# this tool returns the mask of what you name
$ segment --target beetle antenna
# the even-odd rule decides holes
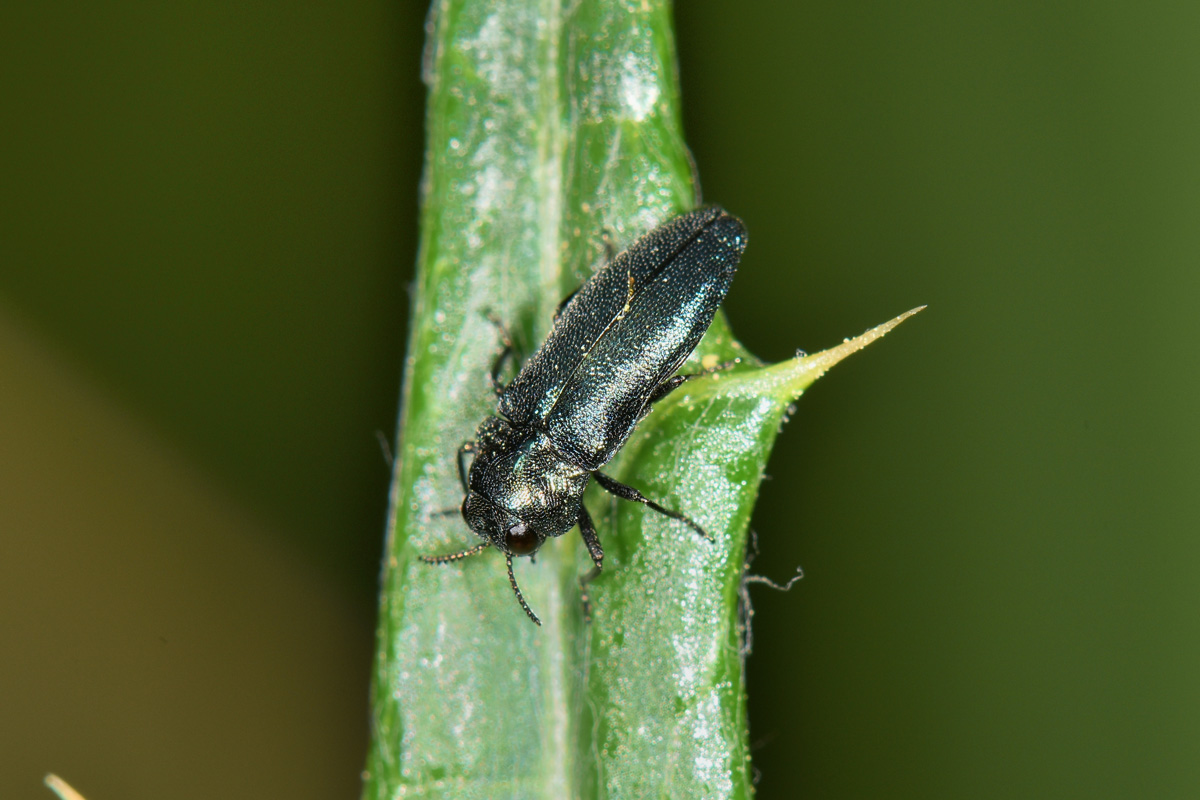
[[[513,568],[513,557],[511,553],[506,553],[506,560],[508,575],[510,582],[512,588],[520,605],[532,621],[536,624],[540,626],[541,624],[540,620],[527,604],[521,592],[515,579]]]
[[[491,545],[485,542],[471,548],[458,552],[450,554],[438,556],[419,556],[420,561],[430,564],[442,564],[453,563],[479,553]]]

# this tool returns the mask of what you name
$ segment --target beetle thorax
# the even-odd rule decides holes
[[[546,433],[533,429],[519,431],[504,423],[480,426],[479,452],[470,469],[468,502],[473,512],[466,520],[475,532],[499,546],[506,532],[522,524],[537,534],[539,541],[566,533],[577,521],[583,493],[591,473],[564,460],[554,449]]]

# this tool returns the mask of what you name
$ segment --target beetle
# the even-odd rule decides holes
[[[592,477],[606,491],[680,521],[711,541],[706,531],[684,514],[665,508],[598,470],[613,458],[652,406],[694,375],[674,374],[700,342],[728,291],[748,237],[742,222],[716,205],[683,214],[649,232],[603,267],[560,306],[547,338],[506,386],[500,382],[501,367],[514,348],[505,333],[505,346],[490,375],[498,397],[497,414],[486,419],[458,452],[457,465],[465,496],[461,506],[462,518],[482,542],[458,553],[420,558],[430,564],[450,564],[494,546],[505,554],[509,580],[520,606],[535,624],[542,624],[520,592],[513,571],[513,556],[533,556],[548,538],[562,535],[577,524],[594,566],[583,585],[601,572],[604,553],[594,524],[581,499]],[[469,470],[463,460],[473,455]]]

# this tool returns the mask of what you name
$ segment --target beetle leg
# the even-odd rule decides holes
[[[703,370],[701,372],[675,375],[657,386],[651,394],[645,407],[648,408],[658,401],[664,398],[686,381],[728,369],[740,363],[740,359],[734,359]]]
[[[506,387],[500,380],[500,374],[503,368],[504,362],[513,355],[512,347],[506,345],[495,362],[491,371],[490,377],[494,393],[498,396],[501,395]]]
[[[463,457],[467,454],[474,454],[478,452],[478,443],[474,441],[469,441],[462,444],[458,450],[457,459],[457,463],[460,480],[464,492],[469,492],[468,471],[464,464]]]
[[[641,503],[668,517],[682,521],[704,538],[711,542],[715,541],[703,528],[684,514],[667,509],[647,498],[634,488],[623,484],[599,472],[593,472],[592,475],[605,490],[623,499]]]
[[[602,566],[604,555],[594,523],[585,507],[581,506],[578,521],[582,538],[598,573]]]
[[[490,375],[491,382],[496,395],[502,394],[505,386],[499,379],[507,359],[514,357],[515,346],[512,338],[502,320],[492,312],[488,311],[486,317],[498,330],[504,347],[494,363]]]
[[[555,311],[552,319],[556,322],[565,308],[578,293],[578,288],[572,292],[560,302]]]
[[[687,374],[683,375],[677,375],[665,381],[657,386],[651,394],[646,404],[647,409],[655,403],[662,399],[688,380],[699,376],[699,374]]]
[[[584,619],[586,623],[591,623],[591,605],[588,584],[600,574],[604,555],[594,523],[585,507],[581,507],[581,512],[578,522],[583,540],[594,563],[594,567],[585,574],[579,578]]]

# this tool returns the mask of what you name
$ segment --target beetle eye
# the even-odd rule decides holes
[[[540,543],[536,533],[523,522],[519,522],[509,528],[505,536],[505,544],[508,551],[515,555],[530,555],[538,549]]]

